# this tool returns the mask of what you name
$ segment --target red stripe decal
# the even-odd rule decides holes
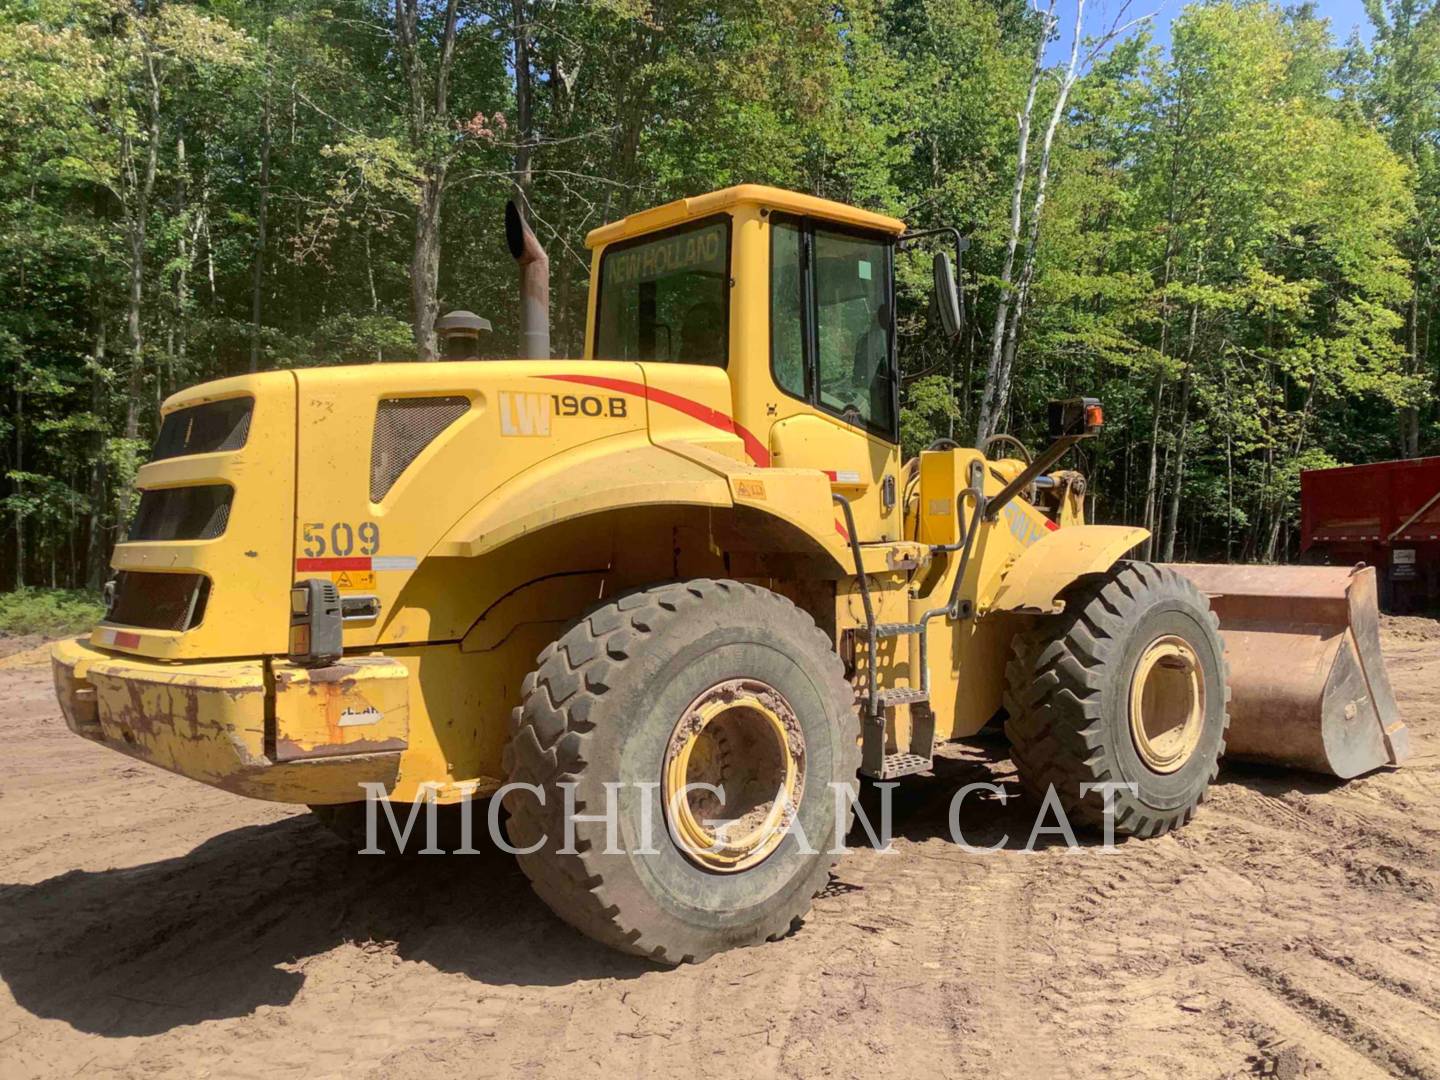
[[[330,557],[328,558],[297,558],[295,565],[297,571],[323,571],[368,570],[372,569],[372,562],[370,557]]]
[[[114,638],[115,645],[119,647],[132,648],[138,647],[141,642],[141,637],[138,633],[122,632],[116,632]]]
[[[669,407],[725,432],[739,435],[747,454],[755,464],[767,468],[770,464],[770,454],[764,444],[749,430],[735,423],[730,416],[701,403],[671,392],[629,380],[583,375],[545,375],[540,378],[579,384],[641,396],[650,401]]]
[[[1061,527],[1056,523],[1048,518],[1044,519],[1046,528],[1051,531],[1056,531]]]
[[[832,470],[821,470],[824,475],[833,483],[837,482],[838,478],[837,472]]]
[[[846,529],[838,519],[834,523],[836,531],[848,544],[850,537],[850,535]]]

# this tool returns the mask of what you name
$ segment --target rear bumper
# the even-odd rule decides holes
[[[378,783],[393,789],[408,739],[408,671],[400,661],[381,657],[354,658],[328,668],[307,670],[279,661],[253,660],[176,664],[106,653],[76,639],[58,642],[51,650],[56,692],[68,726],[76,734],[171,771],[237,794],[286,803],[331,804],[364,799],[363,783]]]

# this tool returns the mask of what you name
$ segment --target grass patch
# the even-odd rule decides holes
[[[104,607],[98,595],[81,590],[26,588],[0,594],[0,634],[59,636],[79,633],[89,629],[103,616]]]

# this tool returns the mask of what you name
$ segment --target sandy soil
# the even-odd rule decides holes
[[[41,635],[35,634],[16,635],[5,633],[0,633],[0,660],[19,653],[36,650],[40,646],[47,640]]]
[[[40,651],[0,659],[0,1076],[380,1076],[698,1073],[702,1075],[1215,1077],[1226,1076],[1440,1077],[1440,632],[1412,619],[1386,627],[1392,677],[1416,744],[1409,766],[1342,785],[1280,771],[1228,767],[1196,822],[1175,837],[1121,844],[1113,854],[1057,846],[1021,853],[1035,810],[1017,799],[970,810],[972,844],[1012,839],[995,854],[966,854],[945,838],[948,798],[963,782],[1013,779],[1002,747],[954,752],[934,779],[911,778],[897,795],[895,854],[857,851],[843,864],[798,935],[678,970],[658,969],[589,944],[534,902],[515,864],[501,856],[387,859],[356,857],[300,811],[243,800],[143,766],[69,735],[57,711]]]

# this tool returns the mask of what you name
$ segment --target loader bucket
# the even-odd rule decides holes
[[[1408,754],[1408,733],[1395,701],[1380,650],[1375,570],[1368,567],[1244,566],[1217,564],[1175,564],[1209,599],[1219,619],[1230,668],[1232,694],[1226,754],[1234,758],[1289,766],[1348,779],[1387,764],[1399,764]]]

